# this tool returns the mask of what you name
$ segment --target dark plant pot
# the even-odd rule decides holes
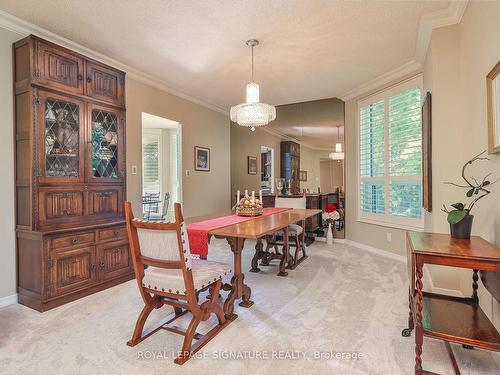
[[[450,224],[451,237],[453,238],[460,239],[470,239],[473,220],[474,215],[467,215],[459,222],[455,224]]]

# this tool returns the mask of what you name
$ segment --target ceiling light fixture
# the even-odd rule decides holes
[[[252,52],[251,69],[251,82],[246,85],[246,103],[242,103],[230,108],[230,120],[242,126],[250,127],[253,132],[257,126],[258,127],[263,126],[276,119],[276,108],[268,104],[260,103],[259,85],[253,81],[254,79],[254,58],[253,51],[254,47],[258,46],[259,41],[255,39],[246,40],[246,45],[250,47]]]
[[[334,160],[344,160],[344,152],[342,152],[342,143],[338,142],[340,141],[339,129],[339,125],[337,125],[337,142],[335,145],[335,152],[331,152],[329,155],[330,158]]]

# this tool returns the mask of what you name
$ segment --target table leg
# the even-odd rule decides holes
[[[288,227],[283,228],[283,239],[282,256],[279,267],[279,271],[278,276],[282,276],[284,277],[288,275],[288,274],[285,270],[288,262],[289,256],[289,244]]]
[[[251,272],[260,272],[260,268],[258,268],[258,261],[262,258],[264,254],[263,249],[263,243],[262,238],[258,238],[257,241],[255,248],[255,253],[253,259],[252,257],[250,273]]]
[[[422,361],[421,357],[422,353],[423,337],[422,316],[423,302],[423,291],[422,293],[423,285],[422,281],[423,273],[423,264],[417,260],[416,269],[416,279],[415,312],[416,317],[415,328],[415,375],[423,375],[424,373],[422,366]]]
[[[236,319],[237,315],[234,312],[234,303],[237,299],[242,298],[242,302],[238,305],[248,308],[252,306],[254,302],[250,300],[251,294],[251,289],[244,282],[244,275],[241,271],[241,254],[244,244],[245,238],[228,238],[227,240],[233,253],[234,259],[234,274],[231,280],[231,287],[230,292],[225,302],[223,307],[226,318],[232,320]],[[222,289],[226,290],[229,289],[227,285]]]
[[[411,287],[409,290],[409,296],[408,294],[409,300],[408,306],[409,308],[408,327],[408,328],[403,329],[402,334],[403,337],[407,337],[411,336],[411,332],[412,332],[414,328],[413,313],[412,300],[411,291]]]

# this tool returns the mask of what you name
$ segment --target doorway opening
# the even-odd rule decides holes
[[[182,202],[182,151],[181,126],[178,122],[142,112],[142,186],[143,218],[149,220],[169,220],[173,218],[173,202]]]
[[[274,149],[270,148],[266,146],[261,146],[261,189],[263,193],[267,193],[272,194],[274,191]]]

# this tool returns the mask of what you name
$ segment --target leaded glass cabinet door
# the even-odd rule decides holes
[[[61,182],[72,183],[82,182],[84,178],[84,110],[84,103],[68,97],[40,91],[35,98],[38,109],[37,113],[39,149],[40,156],[39,161],[38,173],[40,183],[57,183]]]
[[[88,182],[123,182],[125,177],[124,136],[124,115],[122,111],[113,109],[91,103],[89,113],[88,129],[90,153],[88,172]]]

